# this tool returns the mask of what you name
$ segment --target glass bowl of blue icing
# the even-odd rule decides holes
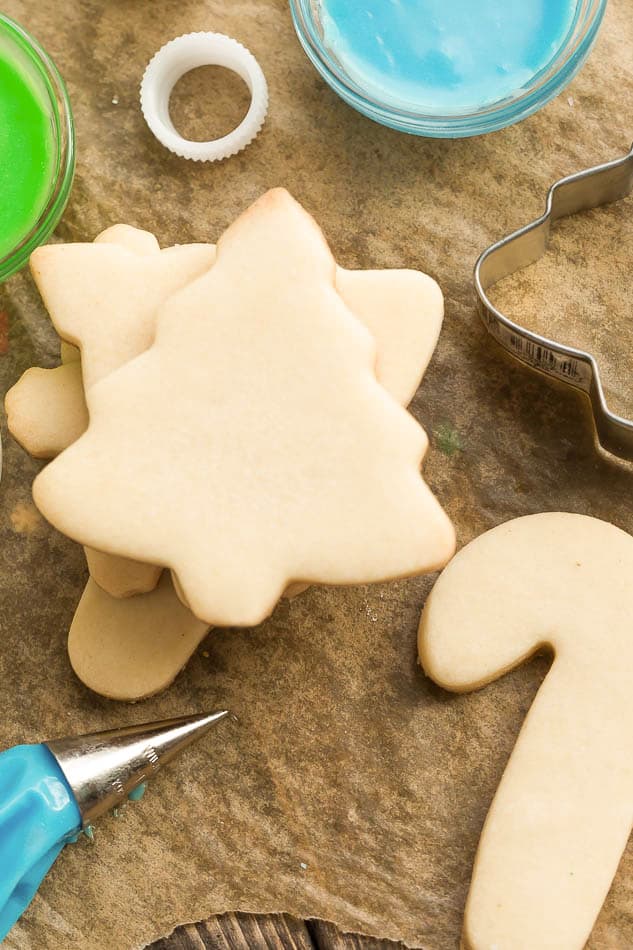
[[[310,60],[331,87],[351,106],[380,123],[412,134],[445,138],[467,137],[497,130],[527,118],[559,94],[582,66],[596,38],[608,0],[289,0],[297,34]]]

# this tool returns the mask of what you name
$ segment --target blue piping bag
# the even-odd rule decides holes
[[[19,745],[0,754],[0,942],[31,902],[41,883],[65,845],[76,840],[82,831],[92,836],[92,822],[131,798],[137,799],[147,780],[184,748],[205,733],[228,712],[222,711],[213,714],[179,718],[34,745]]]

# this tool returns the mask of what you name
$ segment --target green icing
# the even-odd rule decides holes
[[[44,100],[44,90],[39,91],[24,70],[9,58],[0,46],[0,258],[6,256],[28,233],[36,223],[47,203],[55,173],[55,137],[50,105]]]

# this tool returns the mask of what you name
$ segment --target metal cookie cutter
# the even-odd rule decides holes
[[[538,219],[488,248],[477,261],[474,278],[482,317],[489,332],[506,351],[523,363],[586,393],[590,397],[599,443],[605,450],[624,459],[633,460],[633,422],[614,414],[607,406],[597,362],[591,354],[556,342],[526,329],[513,321],[496,309],[487,295],[489,288],[503,278],[539,259],[546,251],[552,224],[564,217],[624,198],[633,190],[633,146],[628,156],[558,180],[549,190],[545,213]]]

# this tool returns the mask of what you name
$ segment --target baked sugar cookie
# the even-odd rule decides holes
[[[161,250],[158,240],[154,234],[126,224],[119,223],[106,229],[95,238],[94,243],[99,244],[105,243],[121,246],[139,255],[158,254]],[[192,245],[199,247],[203,245]]]
[[[459,551],[436,583],[422,615],[419,638],[420,656],[425,672],[442,687],[459,692],[480,688],[514,668],[545,646],[554,652],[554,662],[528,713],[484,825],[466,909],[463,942],[464,950],[489,950],[494,947],[523,950],[580,950],[584,947],[615,874],[633,823],[633,767],[631,763],[631,737],[633,733],[633,537],[610,524],[582,515],[550,513],[520,518],[489,531]]]
[[[85,401],[80,361],[73,361],[53,369],[32,368],[26,371],[18,382],[10,389],[5,398],[5,407],[9,431],[25,450],[34,458],[49,459],[55,457],[82,434],[88,426],[88,413]],[[85,552],[90,572],[95,581],[113,596],[126,597],[151,590],[156,586],[161,568],[106,554],[86,548]]]
[[[443,295],[436,281],[424,273],[403,269],[363,271],[353,271],[337,268],[335,286],[345,304],[370,332],[376,343],[376,375],[382,386],[402,405],[408,405],[417,391],[437,344],[444,313]]]
[[[69,647],[75,673],[92,689],[111,698],[137,700],[168,685],[198,646],[199,622],[174,609],[172,592],[143,597],[140,602],[147,613],[146,619],[139,617],[138,606],[116,608],[108,597],[90,589],[89,583],[72,628]],[[443,314],[443,300],[438,285],[425,275],[407,271],[345,271],[338,268],[336,281],[337,289],[349,307],[374,335],[378,345],[377,374],[380,383],[396,398],[405,402],[417,388],[437,341]],[[166,603],[177,644],[163,651],[152,637],[155,615]],[[94,553],[88,561],[93,579],[107,590],[113,588],[113,577],[102,577],[95,555],[108,571],[119,559]],[[298,583],[288,586],[283,596],[289,599],[303,592],[310,585]],[[116,581],[133,579],[135,572],[119,571]],[[180,636],[181,624],[191,635]]]
[[[381,385],[404,405],[408,404],[419,386],[437,343],[443,317],[443,298],[439,287],[433,279],[422,273],[408,270],[350,271],[337,268],[336,288],[347,305],[374,336],[377,345],[376,374]],[[10,423],[9,427],[16,440],[26,448],[25,438],[33,448],[32,455],[39,458],[52,458],[69,445],[87,428],[87,413],[83,389],[71,398],[70,388],[77,388],[78,376],[77,367],[69,366],[67,370],[58,367],[53,370],[36,370],[41,376],[37,383],[25,374],[17,385],[21,388],[21,412]],[[62,341],[62,361],[69,364],[80,359],[79,349]],[[108,229],[111,243],[123,225]],[[67,418],[59,416],[58,409],[62,402]],[[49,451],[51,444],[58,447],[54,453]],[[49,374],[44,387],[42,374]],[[57,392],[58,388],[66,391],[64,396]],[[124,234],[135,229],[125,229]]]
[[[10,429],[23,446],[22,429],[30,433],[29,444],[38,457],[52,457],[77,438],[88,424],[83,390],[77,391],[72,401],[70,382],[76,390],[80,371],[88,362],[88,381],[136,354],[153,336],[152,309],[174,289],[182,286],[213,263],[215,248],[204,245],[187,245],[162,252],[154,235],[120,223],[98,235],[93,244],[55,245],[40,248],[31,256],[31,269],[56,327],[63,337],[65,327],[70,335],[79,320],[86,349],[83,361],[79,362],[81,351],[66,339],[62,341],[62,360],[66,365],[50,371],[38,370],[39,392],[47,386],[49,398],[41,411],[43,401],[35,390],[34,381],[25,380],[20,390],[22,413],[14,416]],[[87,548],[86,553],[91,576],[113,596],[127,596],[154,589],[161,569],[126,558],[116,558]],[[113,285],[108,287],[104,279],[111,256],[115,256],[110,275]],[[135,260],[143,274],[140,280],[133,278]],[[73,259],[78,267],[85,261],[85,269],[73,275]],[[149,274],[154,278],[152,286],[141,286]],[[66,395],[63,403],[59,392],[55,400],[55,387]],[[80,303],[88,309],[82,314],[78,313]],[[158,278],[157,273],[162,265],[166,269]],[[62,407],[65,413],[60,417],[57,407]],[[38,439],[44,448],[38,454]]]
[[[80,362],[74,361],[53,369],[29,368],[5,396],[5,407],[9,431],[24,449],[35,458],[48,459],[55,457],[82,434],[88,426],[88,413],[85,401]]]
[[[94,243],[47,245],[36,249],[30,259],[31,271],[55,328],[62,339],[80,347],[84,382],[86,392],[96,382],[147,348],[153,340],[156,308],[172,293],[186,285],[209,268],[216,253],[212,246],[201,244],[184,245],[151,251],[149,245],[150,235],[134,241],[134,247],[111,242],[113,237],[121,240],[121,225],[107,241],[103,236]],[[128,243],[133,238],[126,228]],[[146,249],[139,253],[139,245]]]
[[[338,268],[336,281],[337,289],[347,304],[374,335],[378,346],[377,373],[380,382],[399,400],[406,403],[417,389],[437,342],[443,315],[443,299],[437,283],[422,273],[404,270],[382,271],[348,271]],[[10,429],[18,441],[25,446],[27,438],[33,456],[51,458],[74,441],[87,425],[87,413],[83,391],[79,391],[78,366],[39,371],[37,385],[26,376],[20,383],[21,413],[9,420]],[[91,575],[101,587],[113,596],[121,597],[152,590],[161,571],[157,567],[87,549],[86,554]],[[94,243],[118,244],[138,254],[160,253],[160,248],[154,235],[125,225],[116,225],[99,234]],[[62,340],[62,361],[71,362],[80,359],[80,350]],[[285,596],[294,596],[310,585],[299,583],[290,587]],[[71,386],[78,389],[74,401],[70,397]],[[215,247],[209,246],[210,261],[215,255]],[[64,391],[64,400],[55,392],[56,387]],[[45,388],[53,392],[42,394],[47,398],[39,398]],[[58,414],[57,405],[63,406],[63,415]],[[41,384],[48,372],[47,387]],[[132,311],[129,319],[135,319],[136,313]]]
[[[126,598],[152,591],[156,586],[162,571],[162,567],[141,562],[115,555],[103,553],[86,546],[85,553],[89,572],[94,581],[109,595],[116,598]]]
[[[165,572],[154,591],[123,600],[110,597],[93,580],[89,580],[76,611],[69,633],[68,648],[72,667],[83,683],[95,692],[112,699],[135,701],[162,691],[170,684],[208,633],[209,626],[195,618],[180,602],[173,590],[169,574]]]
[[[336,294],[336,266],[316,223],[280,188],[265,195],[223,235],[214,267],[159,308],[155,343],[146,352],[86,390],[91,419],[88,431],[36,478],[34,496],[43,513],[65,533],[97,549],[173,568],[193,612],[211,625],[251,625],[269,615],[284,588],[293,580],[348,584],[373,581],[436,569],[450,556],[454,543],[453,527],[418,473],[428,441],[423,431],[376,381],[374,340]]]

